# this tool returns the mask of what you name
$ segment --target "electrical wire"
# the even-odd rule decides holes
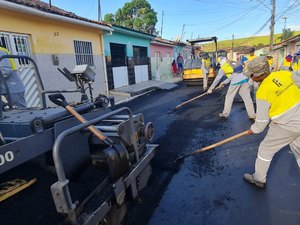
[[[85,17],[88,17],[93,9],[94,9],[94,7],[96,0],[94,0],[91,7]]]

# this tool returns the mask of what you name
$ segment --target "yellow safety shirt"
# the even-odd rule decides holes
[[[226,76],[229,78],[232,74],[233,73],[233,69],[231,65],[227,62],[225,62],[221,67],[221,68]]]
[[[298,59],[297,61],[292,63],[292,68],[295,72],[296,71],[300,69],[300,60]]]
[[[10,61],[11,68],[13,71],[17,70],[17,67],[15,63],[13,58],[9,58],[9,63]],[[6,48],[0,47],[0,51],[5,51],[9,56],[10,54],[10,53]]]
[[[266,101],[270,104],[269,115],[271,119],[278,116],[283,114],[300,102],[300,91],[292,79],[292,73],[289,71],[277,71],[271,73],[268,77],[264,79],[257,91],[256,96],[257,99]]]
[[[210,68],[211,63],[209,58],[207,59],[203,58],[202,61],[202,63],[206,66],[204,67],[208,69],[209,68]]]
[[[250,56],[249,54],[247,57],[248,61],[251,61],[257,57],[256,55]]]
[[[269,66],[272,66],[273,64],[273,59],[268,59]]]
[[[284,60],[283,65],[285,67],[291,67],[292,63],[292,61],[288,62],[285,58]]]

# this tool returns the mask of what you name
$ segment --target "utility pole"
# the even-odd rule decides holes
[[[102,21],[101,15],[101,11],[100,0],[98,0],[98,21]]]
[[[52,9],[52,5],[51,0],[49,0],[50,9],[51,7]]]
[[[275,4],[275,0],[272,0],[272,13],[271,18],[270,33],[270,51],[274,50],[273,49],[273,39],[274,33],[275,17],[275,11],[276,9]]]
[[[161,36],[162,38],[163,30],[163,23],[164,11],[162,11],[162,16],[161,29]]]
[[[284,31],[286,28],[286,23],[287,17],[283,17],[284,21]]]
[[[184,30],[186,25],[184,24],[183,23],[182,33],[180,39],[181,42],[183,40]]]

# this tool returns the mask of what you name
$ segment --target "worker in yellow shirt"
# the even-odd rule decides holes
[[[300,70],[300,53],[295,53],[293,58],[292,67],[293,71],[297,71]]]
[[[211,63],[208,53],[205,53],[203,56],[202,60],[200,61],[202,62],[201,66],[203,77],[203,90],[206,91],[208,86],[208,79],[210,67],[211,67]]]
[[[287,55],[284,59],[283,64],[280,69],[281,70],[285,70],[290,71],[294,70],[292,69],[292,65],[293,57],[291,55]]]
[[[223,112],[219,113],[219,117],[223,118],[225,119],[229,117],[234,99],[237,94],[239,94],[244,102],[247,113],[250,120],[255,120],[255,112],[253,102],[251,98],[249,85],[248,83],[248,79],[243,73],[243,67],[241,62],[229,63],[226,57],[218,57],[218,61],[220,65],[220,68],[217,75],[214,80],[207,92],[209,94],[211,94],[217,85],[220,87],[224,87],[228,83],[230,84],[226,93],[224,107]],[[224,77],[226,77],[226,79],[219,84],[220,80]]]
[[[246,57],[246,61],[244,58],[244,64],[246,70],[249,63],[250,62],[257,57],[255,54],[255,48],[251,47],[253,48],[250,48],[249,53]],[[248,82],[250,87],[252,98],[254,101],[255,103],[255,97],[257,89],[258,89],[259,83],[254,82],[250,77]]]
[[[294,81],[294,74],[290,71],[282,71],[270,72],[269,65],[266,57],[262,56],[254,59],[248,64],[246,75],[250,76],[255,82],[261,82],[256,95],[257,103],[256,118],[255,122],[251,127],[249,131],[251,133],[261,133],[269,123],[269,129],[267,134],[264,139],[260,144],[255,165],[255,172],[252,174],[244,173],[244,179],[248,182],[255,185],[260,188],[265,188],[267,174],[270,164],[274,155],[285,146],[289,145],[296,159],[297,163],[300,169],[300,92],[299,88]]]
[[[274,65],[273,56],[269,55],[267,55],[267,59],[269,64],[270,70],[271,71],[275,70],[274,69]]]

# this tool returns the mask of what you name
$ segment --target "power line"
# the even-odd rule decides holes
[[[271,16],[256,32],[250,37],[245,40],[244,42],[238,44],[240,45],[245,44],[245,43],[250,41],[250,40],[254,39],[255,35],[256,35],[263,30],[266,26],[271,20]]]
[[[221,27],[220,27],[214,31],[209,34],[211,34],[215,33],[215,32],[225,28],[228,26],[229,26],[239,21],[248,14],[256,8],[258,6],[254,6],[247,11],[249,12],[246,12],[235,20],[231,22],[227,25],[225,25]]]
[[[93,9],[94,9],[94,7],[96,0],[94,0],[91,6],[91,7],[85,17],[88,18],[88,17]]]

